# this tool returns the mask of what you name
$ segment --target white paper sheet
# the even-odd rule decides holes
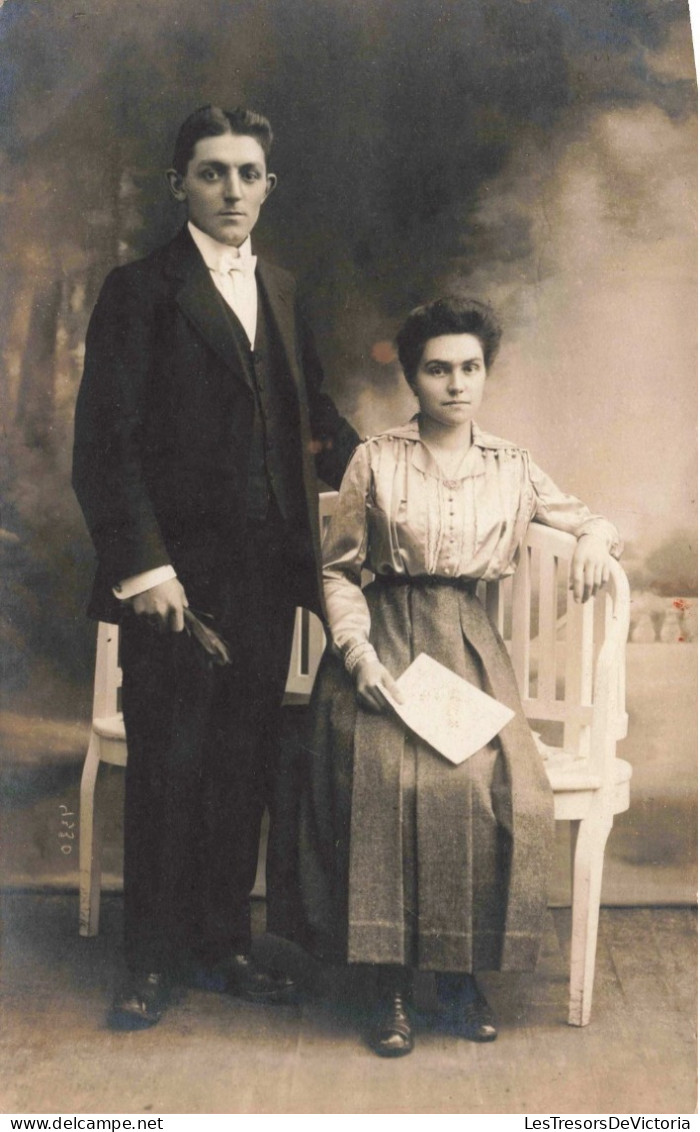
[[[488,743],[513,717],[513,711],[492,697],[472,685],[426,654],[422,652],[396,681],[404,699],[400,704],[382,688],[382,692],[394,710],[411,730],[454,764],[460,764]]]

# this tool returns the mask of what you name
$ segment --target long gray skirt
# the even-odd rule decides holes
[[[402,585],[375,581],[365,591],[371,614],[371,640],[384,666],[397,677],[422,651],[508,705],[516,715],[493,742],[456,767],[415,736],[392,714],[374,714],[357,705],[354,683],[330,648],[323,656],[312,699],[305,785],[301,806],[300,875],[304,908],[314,948],[322,955],[359,963],[401,964],[434,971],[531,970],[536,963],[544,915],[553,836],[553,802],[547,778],[523,711],[506,648],[471,588],[425,579]]]

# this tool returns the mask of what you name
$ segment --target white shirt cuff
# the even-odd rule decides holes
[[[172,565],[164,565],[125,579],[113,587],[113,592],[119,600],[126,600],[146,591],[165,581],[176,578],[176,573]]]

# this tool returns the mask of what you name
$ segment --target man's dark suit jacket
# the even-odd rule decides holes
[[[100,619],[118,621],[121,608],[111,589],[120,580],[171,562],[194,609],[215,606],[218,579],[236,568],[236,551],[243,539],[254,400],[249,371],[210,273],[185,227],[172,242],[143,259],[113,270],[105,282],[88,329],[84,375],[76,410],[73,482],[97,551],[98,569],[88,613]],[[294,280],[287,272],[258,260],[256,274],[282,347],[298,413],[277,443],[299,447],[299,521],[294,524],[296,570],[290,578],[297,602],[317,611],[321,608],[317,475],[336,488],[358,437],[321,389],[323,375],[311,334],[297,308]]]

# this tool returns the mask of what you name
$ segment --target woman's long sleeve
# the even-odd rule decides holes
[[[610,554],[617,558],[621,555],[623,547],[618,531],[613,524],[600,515],[593,513],[579,498],[561,491],[551,479],[539,467],[529,460],[530,481],[535,493],[535,509],[533,517],[535,521],[572,534],[578,538],[586,534],[595,535],[606,543]]]
[[[371,481],[371,469],[367,446],[363,444],[355,452],[349,464],[341,485],[335,512],[329,524],[323,543],[323,573],[325,604],[333,643],[342,655],[347,671],[352,672],[358,661],[368,655],[376,655],[369,640],[370,616],[367,604],[361,589],[361,577],[367,551],[367,503]]]

